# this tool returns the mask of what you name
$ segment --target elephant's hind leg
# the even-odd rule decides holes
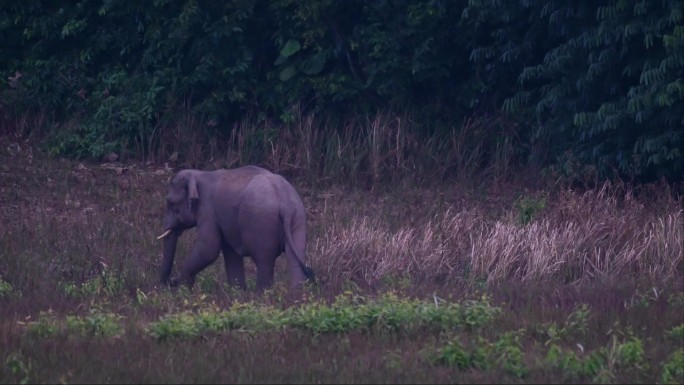
[[[246,286],[243,257],[239,255],[228,245],[224,245],[222,249],[227,278],[227,280],[230,285],[237,286],[244,290],[246,289]]]
[[[275,263],[276,258],[272,254],[264,255],[257,255],[252,256],[254,263],[255,261],[257,272],[256,283],[256,287],[259,292],[271,286],[273,282]]]

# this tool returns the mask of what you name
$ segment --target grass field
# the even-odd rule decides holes
[[[684,201],[665,184],[632,188],[615,182],[577,191],[563,187],[526,189],[523,182],[496,182],[466,185],[445,181],[422,185],[409,180],[351,188],[342,182],[297,175],[290,177],[304,199],[308,217],[308,260],[320,281],[298,293],[290,292],[284,257],[278,260],[274,287],[260,296],[254,290],[255,268],[247,262],[248,289],[245,293],[226,286],[222,263],[216,263],[200,274],[194,290],[171,290],[157,284],[162,245],[155,238],[161,231],[166,184],[173,170],[159,163],[100,164],[51,159],[22,141],[0,139],[0,383],[139,383],[143,382],[336,383],[481,383],[504,382],[684,383]],[[191,231],[180,242],[176,264],[182,261],[194,239]]]

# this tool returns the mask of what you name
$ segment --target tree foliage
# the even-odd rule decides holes
[[[379,111],[413,111],[425,123],[415,129],[428,130],[473,116],[505,112],[516,125],[530,160],[572,173],[571,166],[582,165],[604,175],[681,178],[684,173],[684,21],[682,0],[605,0],[601,1],[477,0],[458,2],[439,0],[381,0],[374,1],[292,0],[258,1],[158,0],[139,3],[121,0],[27,0],[20,2],[0,1],[0,113],[7,117],[38,111],[51,116],[51,151],[78,157],[93,157],[135,143],[145,149],[154,145],[154,138],[173,125],[181,110],[217,132],[231,131],[234,122],[249,116],[288,122],[295,107],[336,119]]]
[[[519,35],[501,28],[493,34],[506,36],[498,45],[501,63],[520,52],[527,52],[529,47],[540,54],[527,56],[517,78],[520,87],[502,103],[508,113],[533,113],[536,129],[530,129],[531,138],[541,141],[560,165],[568,165],[576,161],[591,165],[603,174],[616,170],[619,174],[645,177],[681,175],[684,167],[684,91],[682,87],[684,52],[682,44],[684,3],[680,1],[637,1],[615,0],[599,2],[554,1],[548,2],[520,1],[512,17],[508,12],[499,13],[499,25],[504,28],[512,25],[505,19],[513,19],[521,13],[531,16],[523,30],[534,31],[545,38],[535,39],[528,36],[521,43],[516,40]],[[487,2],[486,8],[493,13],[495,2]]]

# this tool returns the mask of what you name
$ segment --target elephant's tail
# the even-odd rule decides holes
[[[313,282],[315,282],[316,281],[315,274],[312,268],[302,263],[301,262],[301,266],[304,274],[308,281]]]
[[[306,265],[302,259],[301,250],[295,242],[292,235],[292,225],[290,220],[283,218],[283,222],[285,225],[283,230],[285,231],[286,253],[291,255],[291,258],[294,258],[308,281],[312,282],[316,282],[316,276],[312,268]]]
[[[304,263],[303,260],[306,249],[306,215],[303,203],[297,192],[292,185],[279,175],[275,175],[277,186],[275,189],[280,202],[280,218],[282,222],[285,240],[285,251],[288,258],[288,263],[295,274],[300,275],[296,271],[298,266],[305,279],[311,282],[315,282],[315,276],[313,270]]]
[[[305,247],[305,229],[299,226],[305,226],[305,218],[303,212],[298,216],[296,210],[283,210],[281,213],[281,219],[283,222],[283,227],[286,243],[285,248],[286,254],[290,256],[291,262],[295,262],[299,267],[307,280],[311,282],[315,282],[315,275],[313,269],[305,264],[303,261],[303,254]],[[301,232],[303,233],[298,235],[299,244],[294,238],[294,231]],[[298,228],[293,230],[293,222]]]

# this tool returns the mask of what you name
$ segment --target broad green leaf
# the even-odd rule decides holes
[[[280,54],[285,57],[289,57],[297,52],[301,49],[301,47],[300,43],[296,40],[290,39],[281,50]]]
[[[291,65],[282,70],[279,75],[280,80],[283,81],[287,81],[296,75],[297,71],[295,67]]]
[[[325,65],[326,61],[326,56],[324,52],[319,53],[311,56],[307,58],[304,62],[302,66],[302,71],[307,75],[314,75],[320,73],[323,69]]]
[[[278,66],[286,62],[287,58],[287,57],[281,55],[280,54],[274,63],[275,66]]]

